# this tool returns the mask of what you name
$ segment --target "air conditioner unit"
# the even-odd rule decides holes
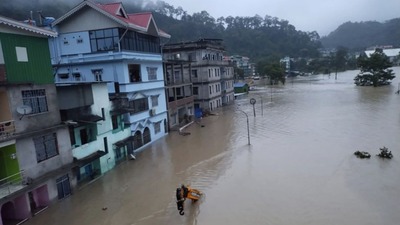
[[[153,108],[152,110],[151,108],[149,112],[150,116],[155,116],[156,114],[156,109]]]

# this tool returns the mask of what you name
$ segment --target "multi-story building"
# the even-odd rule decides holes
[[[57,84],[57,89],[61,118],[64,123],[68,124],[69,131],[75,165],[75,172],[79,186],[87,183],[111,169],[117,164],[127,159],[127,151],[126,147],[123,143],[130,135],[130,130],[126,129],[122,121],[123,118],[121,114],[112,112],[112,105],[109,99],[107,85],[105,82],[96,82],[92,83],[84,82],[79,83],[66,84]]]
[[[166,90],[166,96],[167,100],[169,123],[169,129],[175,129],[192,121],[194,113],[194,106],[193,85],[191,79],[191,75],[192,69],[190,60],[182,60],[179,54],[169,54],[164,52],[163,56],[164,58],[164,72],[165,78],[164,78]]]
[[[212,111],[220,107],[224,104],[228,104],[234,101],[233,82],[233,77],[234,73],[232,65],[228,61],[224,60],[225,47],[222,44],[222,39],[199,39],[201,40],[181,43],[167,44],[163,47],[163,53],[167,58],[179,55],[180,58],[186,60],[191,61],[191,78],[193,85],[194,105],[195,109],[201,109],[205,111]]]
[[[52,23],[52,27],[60,34],[50,42],[52,61],[55,71],[55,80],[57,84],[66,83],[78,83],[108,81],[108,91],[113,102],[113,115],[122,115],[125,125],[130,127],[132,137],[124,142],[128,147],[128,152],[139,151],[145,145],[164,136],[167,131],[167,107],[164,87],[163,70],[160,42],[162,38],[169,38],[170,36],[158,28],[151,13],[144,13],[128,14],[121,3],[100,4],[85,0]]]
[[[48,37],[55,38],[57,33],[5,18],[0,16],[0,205],[1,209],[0,224],[16,224],[27,219],[46,208],[53,200],[61,199],[71,194],[71,190],[77,182],[72,172],[74,166],[68,129],[61,121],[57,99],[56,88],[54,84],[48,44]]]

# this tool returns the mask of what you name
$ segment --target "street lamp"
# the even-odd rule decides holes
[[[272,89],[273,84],[271,85],[270,86],[270,100],[272,104],[272,92],[273,94]]]
[[[261,114],[263,117],[263,99],[261,94],[260,94],[257,93],[255,94],[259,96],[261,101],[260,100],[261,106]]]
[[[237,110],[241,112],[246,116],[247,122],[247,126],[248,140],[248,145],[250,145],[250,138],[249,127],[249,123],[248,114],[242,110],[238,109]]]

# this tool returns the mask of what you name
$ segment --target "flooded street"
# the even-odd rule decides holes
[[[128,161],[118,166],[93,183],[26,222],[27,225],[51,224],[66,225],[98,224],[127,225],[176,224],[219,225],[269,224],[274,225],[336,225],[341,224],[364,225],[396,225],[400,219],[400,96],[395,94],[400,80],[400,67],[393,69],[397,77],[389,87],[355,87],[353,80],[358,71],[339,72],[337,81],[334,74],[288,79],[285,86],[274,87],[272,91],[269,87],[260,87],[253,91],[245,98],[236,101],[236,105],[223,108],[217,115],[206,117],[201,122],[205,127],[193,123],[187,130],[192,135],[183,136],[173,132],[138,154],[136,161]],[[183,182],[206,193],[203,199],[193,205],[188,199],[185,203],[185,216],[180,216],[176,207],[175,189]],[[394,159],[384,160],[375,156],[384,145],[392,151]],[[370,159],[358,159],[353,154],[356,150],[367,151],[372,155]],[[246,116],[236,108],[248,113],[251,145],[247,144]],[[250,97],[256,99],[255,109],[256,118],[249,102]],[[261,98],[263,103],[261,116]]]

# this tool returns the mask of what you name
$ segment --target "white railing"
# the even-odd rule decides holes
[[[11,121],[6,121],[0,122],[0,140],[3,139],[5,139],[9,137],[14,135],[16,130],[15,129],[14,120],[9,120]]]
[[[7,177],[0,179],[0,198],[6,197],[7,196],[25,187],[30,181],[28,181],[24,178],[23,171],[21,171],[17,173]]]

